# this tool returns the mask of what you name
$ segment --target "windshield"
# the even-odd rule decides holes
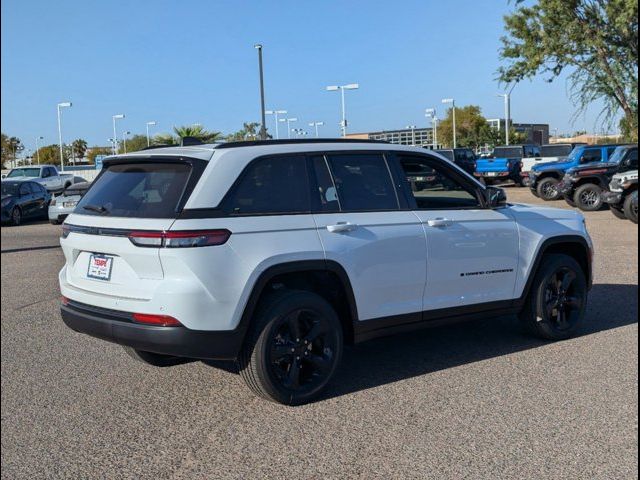
[[[617,147],[609,159],[610,164],[611,163],[620,163],[624,158],[628,149],[627,147]]]
[[[522,148],[518,147],[496,147],[492,155],[493,158],[522,158],[523,154]]]
[[[40,177],[40,168],[23,168],[21,169],[17,169],[11,170],[7,176],[7,178],[26,177]]]
[[[95,181],[78,205],[76,212],[86,215],[95,215],[121,217],[154,218],[175,218],[178,205],[184,191],[191,172],[191,165],[184,163],[148,163],[131,163],[109,166]]]
[[[571,145],[546,145],[541,147],[541,157],[566,157],[571,153],[572,149]]]
[[[2,182],[1,191],[2,196],[8,195],[12,195],[14,196],[18,195],[19,184],[17,183]]]

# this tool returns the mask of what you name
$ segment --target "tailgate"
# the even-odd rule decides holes
[[[158,248],[142,248],[135,245],[127,238],[131,231],[149,230],[168,231],[174,219],[141,219],[101,218],[100,227],[95,227],[95,218],[75,214],[66,221],[73,225],[67,237],[60,240],[66,261],[66,280],[73,287],[86,292],[132,300],[147,300],[151,298],[158,284],[164,277]],[[106,260],[108,264],[103,276],[90,269],[93,264]]]
[[[477,160],[476,165],[476,172],[480,173],[497,172],[509,172],[509,159],[503,158],[497,158],[493,159],[481,159]]]

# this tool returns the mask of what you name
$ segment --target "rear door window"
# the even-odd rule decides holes
[[[311,212],[310,205],[306,157],[299,155],[290,155],[288,156],[277,156],[258,159],[251,163],[240,178],[239,182],[231,192],[226,201],[226,208],[231,215],[286,214],[290,214]]]
[[[581,163],[587,163],[598,162],[602,160],[602,151],[599,147],[595,149],[589,149],[585,150],[583,156],[581,160]]]
[[[96,180],[91,188],[79,203],[77,212],[86,215],[97,215],[117,217],[155,218],[172,218],[176,216],[180,202],[188,182],[192,168],[189,163],[153,163],[141,162],[108,166]]]
[[[381,154],[343,154],[329,155],[328,158],[337,190],[339,200],[343,211],[376,211],[395,210],[399,209],[398,198],[394,187],[389,169],[384,158]]]

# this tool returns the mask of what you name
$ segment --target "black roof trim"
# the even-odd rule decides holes
[[[359,143],[382,144],[389,144],[389,142],[377,140],[361,139],[329,138],[315,138],[313,139],[289,139],[267,140],[242,141],[222,143],[216,146],[215,149],[235,148],[239,147],[258,146],[276,145],[297,144],[310,144],[333,143]]]

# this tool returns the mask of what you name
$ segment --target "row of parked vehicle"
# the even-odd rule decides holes
[[[1,222],[19,226],[25,219],[48,219],[53,224],[60,224],[73,210],[90,185],[83,178],[65,174],[59,174],[56,167],[48,165],[14,168],[7,175],[3,175],[1,191]]]
[[[520,186],[528,186],[534,195],[546,201],[551,201],[563,199],[570,205],[585,211],[598,211],[608,204],[613,214],[619,218],[627,218],[637,224],[637,145],[592,145],[568,143],[538,146],[533,144],[497,147],[490,156],[478,158],[471,148],[436,150],[441,154],[486,184],[510,181]]]

